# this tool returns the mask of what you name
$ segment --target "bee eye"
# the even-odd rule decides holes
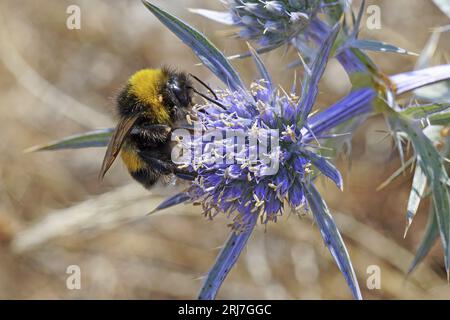
[[[179,102],[174,104],[177,105],[181,107],[187,107],[190,103],[190,94],[189,89],[184,86],[181,86],[179,82],[176,80],[172,80],[174,81],[169,82],[169,88],[170,90],[175,96],[178,101]]]

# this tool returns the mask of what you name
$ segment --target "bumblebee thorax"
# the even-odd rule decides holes
[[[157,123],[170,123],[170,109],[165,103],[162,91],[168,79],[167,73],[160,69],[144,69],[135,73],[129,80],[126,86],[117,99],[119,114],[124,117],[127,117],[137,113],[141,113],[146,117]]]

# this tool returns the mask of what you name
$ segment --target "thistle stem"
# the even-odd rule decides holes
[[[212,300],[216,298],[217,293],[226,277],[238,259],[250,236],[256,224],[257,217],[255,214],[246,226],[245,230],[240,232],[232,230],[228,239],[218,256],[214,265],[209,272],[198,297],[199,300]]]

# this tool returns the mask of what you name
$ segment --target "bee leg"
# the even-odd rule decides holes
[[[186,170],[175,169],[174,172],[175,176],[176,176],[184,180],[193,181],[197,176],[198,175],[194,172],[190,172]]]
[[[138,152],[140,156],[149,166],[162,174],[169,174],[173,172],[176,166],[170,159],[168,155],[160,152],[157,150],[151,149],[149,150],[142,150]]]
[[[185,169],[181,169],[177,168],[176,164],[167,159],[168,160],[162,160],[163,157],[155,151],[151,152],[152,151],[141,151],[140,154],[143,160],[147,162],[149,166],[159,171],[164,174],[168,174],[172,173],[178,177],[182,179],[192,181],[196,178],[196,174]]]

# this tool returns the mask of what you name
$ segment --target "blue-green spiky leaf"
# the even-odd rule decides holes
[[[190,198],[189,194],[185,192],[183,192],[176,194],[166,199],[153,210],[148,214],[152,214],[158,211],[160,211],[168,208],[185,202],[189,200]]]
[[[182,41],[191,48],[204,65],[208,67],[216,76],[234,91],[242,91],[245,87],[239,75],[221,52],[201,33],[181,20],[145,0],[143,2],[150,12],[151,12]]]
[[[437,113],[432,115],[428,117],[428,121],[431,125],[435,125],[446,126],[450,125],[450,112],[444,112],[440,113]]]
[[[49,151],[56,150],[71,149],[75,149],[97,147],[106,147],[113,133],[114,129],[110,128],[105,129],[100,129],[80,134],[74,135],[64,138],[60,140],[49,143],[43,145],[35,146],[26,150],[25,152]]]
[[[255,49],[249,44],[248,43],[249,51],[257,67],[261,77],[265,82],[265,84],[270,93],[274,92],[273,91],[273,85],[271,77],[264,64]]]
[[[304,186],[308,205],[320,230],[322,236],[325,243],[329,249],[336,263],[343,274],[346,281],[350,288],[354,298],[359,300],[362,299],[361,293],[355,273],[345,245],[337,227],[329,211],[327,206],[314,185],[311,183]]]
[[[319,155],[314,153],[307,150],[303,150],[302,152],[305,156],[307,158],[311,161],[314,166],[320,170],[320,172],[329,178],[342,190],[343,188],[343,180],[341,175],[338,169],[329,161],[325,158]]]
[[[439,228],[433,205],[430,208],[427,225],[423,236],[420,244],[416,252],[414,259],[411,264],[408,270],[408,273],[411,273],[417,266],[426,256],[429,252],[438,239],[439,237]]]
[[[303,123],[309,115],[316,100],[318,92],[318,84],[325,70],[325,68],[330,57],[333,46],[340,29],[339,24],[336,24],[332,29],[322,45],[312,64],[310,74],[305,73],[305,78],[303,82],[301,98],[298,104],[300,111],[300,121]]]
[[[443,158],[435,148],[433,144],[421,129],[419,123],[391,110],[389,120],[391,124],[396,130],[406,133],[414,148],[417,158],[417,162],[420,166],[426,178],[431,190],[433,206],[435,211],[445,257],[445,266],[448,273],[450,254],[449,250],[450,234],[450,200],[447,186],[448,178],[443,162]]]
[[[409,107],[400,113],[406,116],[410,117],[414,119],[424,119],[434,114],[439,113],[445,112],[450,110],[450,108],[448,105],[440,104],[427,104],[429,105],[425,105],[413,106]]]
[[[422,105],[410,107],[400,113],[406,116],[420,121],[423,127],[426,127],[431,125],[436,126],[443,126],[450,125],[450,106],[447,104],[430,104],[426,105]]]
[[[358,49],[363,50],[375,51],[380,52],[385,52],[396,53],[406,55],[418,55],[405,49],[387,43],[374,40],[355,39],[348,42],[347,46]]]

